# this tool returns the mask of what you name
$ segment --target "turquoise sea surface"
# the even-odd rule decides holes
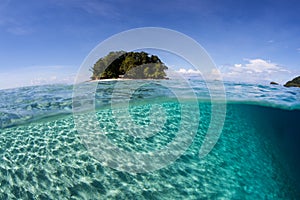
[[[173,162],[160,169],[144,173],[129,173],[104,164],[90,152],[78,131],[72,112],[73,104],[72,99],[73,85],[49,85],[0,90],[0,199],[300,199],[300,88],[287,88],[280,86],[225,82],[226,100],[226,116],[220,137],[211,152],[205,157],[199,157],[199,151],[209,128],[212,112],[212,104],[209,91],[204,81],[191,79],[188,84],[197,97],[198,113],[193,107],[186,86],[174,80],[142,80],[108,81],[99,82],[96,91],[86,91],[94,96],[96,117],[99,123],[99,130],[105,134],[110,142],[127,152],[143,152],[150,153],[163,148],[176,138],[182,119],[189,119],[192,123],[195,118],[200,118],[193,140],[186,150]],[[155,116],[155,123],[151,124],[151,115],[158,107],[164,110],[165,116]],[[144,129],[149,124],[154,134],[147,137],[137,137]],[[132,130],[130,126],[126,127],[128,116],[139,128]],[[115,114],[130,113],[120,121],[116,121]],[[182,116],[182,106],[190,111],[187,116]],[[129,104],[124,104],[125,96],[130,96]],[[114,89],[118,83],[119,89],[116,93]],[[162,123],[160,129],[154,125]],[[131,131],[138,135],[127,134]],[[125,126],[117,125],[124,122]],[[96,83],[82,83],[86,85]],[[179,96],[183,101],[178,101]]]

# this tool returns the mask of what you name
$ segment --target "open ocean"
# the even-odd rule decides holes
[[[110,168],[94,157],[86,146],[76,128],[72,111],[72,85],[49,85],[0,90],[0,199],[252,199],[300,199],[300,88],[287,88],[280,86],[224,82],[227,98],[225,122],[218,142],[207,156],[200,158],[199,151],[207,132],[211,118],[211,103],[208,89],[203,81],[191,79],[190,85],[197,97],[198,113],[190,104],[190,97],[185,92],[187,88],[174,80],[148,80],[106,81],[100,82],[94,95],[96,114],[100,128],[110,141],[126,152],[152,152],[165,146],[175,138],[181,120],[200,118],[196,133],[191,143],[179,158],[165,167],[146,173],[130,173]],[[126,134],[131,131],[131,127],[119,127],[114,116],[128,111],[129,115],[124,117],[121,122],[127,123],[127,117],[131,118],[140,129],[134,129],[136,135],[151,123],[151,114],[158,106],[164,110],[165,116],[156,116],[157,123],[162,122],[162,127],[151,126],[154,134],[146,138],[139,138]],[[184,105],[190,111],[188,116],[181,115],[181,109]],[[130,95],[129,107],[124,106],[124,96]],[[140,85],[136,91],[129,91],[133,85]],[[178,92],[183,101],[179,102],[174,92]],[[114,93],[116,84],[122,89]],[[112,99],[114,105],[121,105],[111,108]]]

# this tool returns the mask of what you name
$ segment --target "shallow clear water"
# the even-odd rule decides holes
[[[298,157],[300,140],[298,120],[300,116],[299,103],[299,89],[226,83],[226,89],[228,101],[225,122],[221,136],[213,150],[205,158],[199,158],[198,154],[209,125],[211,110],[211,105],[207,100],[209,96],[203,82],[193,81],[191,84],[198,96],[200,113],[196,113],[191,109],[191,119],[196,115],[200,116],[200,123],[192,143],[184,153],[173,163],[161,169],[149,173],[133,174],[116,170],[105,166],[92,156],[85,146],[80,135],[75,128],[73,116],[69,114],[72,107],[71,97],[72,93],[72,86],[42,86],[7,90],[1,91],[0,119],[1,117],[0,141],[0,199],[24,198],[57,199],[104,199],[108,198],[123,199],[260,199],[300,199],[299,183],[300,177],[298,170],[300,166]],[[101,127],[111,142],[127,151],[149,152],[162,148],[176,137],[180,120],[180,106],[190,106],[189,98],[182,104],[175,100],[174,94],[167,87],[159,87],[159,81],[147,85],[134,92],[130,101],[129,113],[137,125],[144,126],[149,124],[149,115],[151,107],[158,105],[163,106],[167,114],[166,121],[162,130],[156,130],[159,133],[148,138],[136,138],[126,135],[126,130],[120,131],[116,125],[112,110],[109,106],[113,82],[101,83],[98,87],[96,95],[97,118]],[[181,90],[184,97],[184,89],[178,84],[171,84],[176,89]],[[121,102],[124,94],[120,93],[114,97]],[[125,108],[121,106],[114,111],[122,113]],[[135,82],[124,82],[124,88]]]

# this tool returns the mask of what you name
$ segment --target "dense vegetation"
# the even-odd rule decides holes
[[[150,55],[145,52],[132,52],[118,51],[116,52],[111,52],[104,57],[99,59],[94,65],[91,70],[93,74],[91,78],[93,80],[113,78],[117,78],[121,77],[135,79],[162,79],[166,77],[165,70],[169,69],[164,65],[164,63],[155,55]]]

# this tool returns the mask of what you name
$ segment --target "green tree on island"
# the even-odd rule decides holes
[[[91,78],[93,80],[113,78],[117,78],[121,77],[135,79],[164,79],[166,76],[165,70],[168,69],[162,61],[155,55],[150,55],[145,52],[132,52],[119,51],[115,52],[111,52],[104,57],[99,59],[94,65],[91,70],[93,74]]]

